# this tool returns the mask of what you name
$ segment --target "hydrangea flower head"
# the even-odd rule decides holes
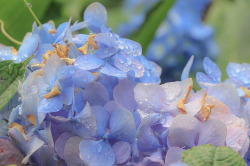
[[[214,81],[211,87],[193,92],[193,80],[188,75],[193,59],[185,67],[181,81],[169,82],[159,85],[161,68],[141,55],[141,48],[139,44],[131,40],[119,37],[106,24],[106,9],[99,3],[93,3],[85,10],[83,22],[77,22],[70,26],[70,21],[62,24],[55,30],[51,23],[44,24],[44,30],[34,24],[32,35],[37,36],[39,41],[34,54],[36,55],[30,65],[30,72],[24,82],[20,84],[18,90],[21,96],[20,104],[12,110],[8,119],[1,117],[0,125],[4,122],[5,127],[0,130],[1,137],[0,146],[7,150],[2,153],[6,158],[0,161],[1,164],[11,164],[8,157],[12,155],[11,161],[25,164],[42,165],[81,165],[98,166],[103,165],[107,166],[122,165],[144,166],[159,165],[187,165],[181,162],[181,152],[196,146],[204,144],[212,144],[216,146],[228,146],[244,157],[249,147],[249,138],[247,132],[247,119],[242,116],[245,108],[249,111],[249,102],[241,102],[242,98],[234,86],[224,83],[220,83],[220,74],[210,70],[219,69],[211,60],[206,59],[204,68],[210,80]],[[82,28],[88,28],[91,34],[72,34],[72,32]]]

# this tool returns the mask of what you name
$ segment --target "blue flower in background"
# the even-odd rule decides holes
[[[209,26],[203,24],[203,14],[205,13],[206,9],[212,2],[212,0],[198,1],[200,0],[192,0],[188,1],[182,0],[177,0],[173,6],[170,10],[165,20],[158,29],[153,40],[147,50],[145,56],[149,59],[159,64],[163,69],[162,79],[165,81],[168,80],[174,80],[178,79],[182,69],[189,58],[193,55],[195,56],[194,66],[192,70],[197,70],[203,67],[200,63],[204,57],[210,57],[211,59],[215,59],[218,53],[218,48],[213,39],[213,29]],[[158,1],[153,1],[150,3],[143,1],[131,3],[135,4],[134,10],[135,9],[140,7],[144,9],[138,14],[133,15],[140,17],[140,21],[137,20],[137,17],[131,17],[130,21],[126,24],[122,25],[118,28],[118,32],[124,33],[127,35],[131,33],[132,29],[137,29],[141,25],[144,20],[149,7],[148,5],[152,5]],[[125,31],[127,27],[128,31]],[[127,0],[126,2],[131,2]],[[127,6],[125,2],[125,7]],[[180,70],[175,69],[179,68]]]

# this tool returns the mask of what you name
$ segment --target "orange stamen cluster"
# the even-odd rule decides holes
[[[248,98],[250,98],[250,90],[245,87],[244,88],[243,86],[239,88],[241,89],[245,92],[245,96],[243,97]]]
[[[23,136],[26,142],[27,140],[28,142],[28,139],[26,135],[26,131],[25,128],[30,126],[30,125],[23,127],[23,126],[19,124],[14,122],[15,123],[11,123],[9,127],[9,130],[13,128],[15,128],[20,131],[20,132]],[[35,125],[33,126],[37,127],[37,120],[35,116],[31,114],[27,116],[27,118],[31,124],[31,125]]]
[[[87,41],[82,47],[78,48],[78,51],[84,54],[85,55],[88,53],[89,45],[91,45],[91,47],[95,50],[99,49],[98,48],[98,47],[95,41],[94,42],[94,38],[97,34],[93,35],[91,35],[89,36]]]
[[[51,91],[47,93],[44,97],[47,99],[60,95],[61,93],[59,86],[54,86]]]
[[[33,63],[29,66],[34,67],[36,67],[43,68],[45,64],[43,63]]]
[[[49,33],[51,34],[55,34],[57,32],[56,29],[49,29]]]
[[[193,87],[194,86],[190,85],[187,93],[185,97],[184,98],[179,100],[177,104],[177,107],[185,114],[187,114],[187,112],[184,105],[185,104],[188,97],[191,92],[191,91]]]
[[[11,51],[13,55],[17,55],[18,53],[18,51],[13,47],[11,47]]]
[[[216,105],[207,105],[206,106],[205,99],[207,95],[207,94],[206,92],[203,96],[203,97],[201,101],[202,106],[201,109],[201,115],[205,121],[206,120],[208,119],[208,118],[211,113],[212,108]]]
[[[26,135],[26,132],[24,127],[17,123],[11,123],[10,127],[9,125],[9,131],[11,128],[15,128],[18,129],[23,136],[26,141],[28,141],[28,139]]]
[[[51,56],[54,54],[56,54],[61,58],[68,58],[68,54],[69,48],[67,45],[64,46],[59,43],[54,47],[56,48],[52,51],[48,50],[45,54],[42,55],[44,56],[42,56],[45,61],[44,63],[46,63],[46,62],[49,58]]]
[[[35,75],[34,78],[36,78],[40,75],[41,76],[43,76],[43,70],[39,70]]]

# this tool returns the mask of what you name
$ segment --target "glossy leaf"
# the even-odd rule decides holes
[[[15,63],[12,61],[4,61],[0,62],[0,85],[1,83],[0,90],[0,110],[5,106],[12,97],[16,94],[19,81],[23,81],[25,75],[26,67],[29,61],[33,56],[32,56],[23,62],[19,63]]]
[[[195,165],[204,166],[219,166],[223,165],[228,166],[245,166],[245,162],[244,161],[239,154],[232,149],[228,147],[223,146],[219,147],[216,147],[210,144],[208,144],[204,145],[198,146],[188,150],[182,152],[182,160],[185,164],[186,163],[191,166],[197,166]]]

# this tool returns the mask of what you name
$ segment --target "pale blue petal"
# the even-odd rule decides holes
[[[121,107],[116,101],[112,100],[108,102],[104,105],[104,108],[110,113],[108,114],[112,114],[112,112],[117,110],[121,108]]]
[[[88,103],[92,106],[104,106],[109,100],[109,94],[107,90],[101,83],[97,82],[93,82],[89,84],[88,84],[85,88],[83,92],[83,100],[86,102],[90,102]]]
[[[105,65],[100,71],[104,74],[109,75],[107,76],[112,76],[122,78],[126,77],[127,75],[126,73],[114,67],[107,63]]]
[[[15,61],[18,62],[25,60],[30,56],[35,53],[38,48],[39,43],[39,39],[38,35],[34,34],[34,35],[29,34],[24,40],[22,44],[18,50],[18,55],[17,55],[19,60]]]
[[[241,108],[241,103],[240,98],[238,94],[238,92],[235,87],[229,84],[224,83],[220,83],[212,87],[208,90],[208,96],[212,96],[216,98],[225,104],[230,110],[234,115],[236,115],[241,111],[240,106]]]
[[[73,79],[74,85],[77,87],[85,88],[86,86],[87,85],[95,80],[95,76],[90,72],[85,70],[77,70],[74,74]]]
[[[138,105],[138,108],[144,111],[151,112],[151,111],[156,112],[160,112],[163,108],[163,106],[166,100],[166,96],[163,88],[159,85],[154,83],[150,84],[144,84],[140,83],[136,85],[135,90],[134,88],[135,99]]]
[[[60,68],[65,66],[65,63],[55,54],[51,56],[48,60],[43,69],[43,77],[45,82],[49,84],[52,89],[54,83],[57,79],[57,77],[56,77],[58,73]]]
[[[113,166],[113,165],[115,162],[115,156],[114,152],[112,148],[108,142],[104,140],[95,141],[91,140],[83,140],[80,144],[79,148],[80,150],[80,156],[85,163],[90,166]]]
[[[204,144],[213,144],[213,145],[218,147],[219,146],[225,146],[226,141],[227,129],[226,125],[221,121],[216,119],[208,119],[207,121],[200,123],[199,128],[200,132],[199,133],[199,139],[197,144],[198,146]]]
[[[105,135],[106,131],[106,129],[108,125],[110,118],[110,116],[108,112],[102,107],[98,106],[94,106],[93,108],[92,106],[92,112],[94,115],[96,120],[97,126],[97,130],[95,136],[97,137],[101,137]]]
[[[88,103],[87,103],[83,110],[78,114],[74,117],[73,116],[73,120],[75,120],[83,125],[80,126],[82,127],[78,129],[81,130],[81,128],[85,128],[88,132],[89,135],[94,135],[92,134],[96,133],[97,127],[97,121],[94,115],[91,111],[91,108]]]
[[[182,155],[181,155],[184,150],[184,149],[177,147],[170,147],[167,152],[165,159],[165,162],[166,166],[170,166],[168,165],[178,162],[182,161],[181,160]]]
[[[203,67],[205,71],[212,80],[217,83],[221,82],[221,72],[219,68],[210,58],[206,57],[205,56],[203,63]]]
[[[213,85],[215,84],[213,80],[208,76],[202,72],[197,72],[196,75],[196,80],[199,85],[201,88],[205,88],[208,89],[209,85]]]
[[[72,87],[68,87],[70,88],[63,88],[62,92],[62,96],[63,104],[67,105],[71,105],[72,103],[73,98],[73,94],[74,92]]]
[[[190,70],[193,64],[194,58],[193,54],[191,57],[184,68],[182,72],[181,78],[181,82],[182,81],[186,79],[190,77],[189,76]]]
[[[114,151],[115,155],[115,160],[116,164],[121,164],[125,163],[130,159],[131,155],[131,145],[127,142],[119,141],[115,143],[112,147]]]
[[[80,91],[76,93],[73,97],[73,105],[74,103],[73,107],[75,111],[75,112],[79,113],[84,108],[85,104],[83,100],[83,94],[82,90],[78,90]]]
[[[79,34],[75,35],[72,39],[72,42],[77,46],[75,47],[79,47],[78,48],[82,46],[87,42],[89,35],[83,34]]]
[[[85,165],[83,161],[80,157],[80,151],[79,149],[80,143],[82,140],[82,138],[77,136],[73,137],[70,137],[72,138],[68,139],[65,145],[64,152],[64,157],[65,161],[67,164],[67,166],[81,166]]]
[[[13,55],[12,52],[12,47],[8,47],[4,46],[5,47],[1,47],[0,50],[0,61],[9,60],[17,60],[19,58],[18,55]]]
[[[76,68],[74,66],[70,65],[66,66],[61,67],[57,74],[57,79],[59,80],[61,87],[63,87],[62,89],[70,87],[72,87],[73,83],[72,78],[76,70]]]
[[[136,133],[136,129],[135,122],[133,116],[133,114],[128,110],[124,108],[122,108],[120,109],[115,111],[111,114],[110,123],[110,136],[115,139],[123,141],[126,141],[130,143],[133,143],[135,139]]]
[[[250,75],[249,77],[250,69],[250,64],[244,63],[240,65],[240,64],[233,63],[229,63],[228,67],[227,68],[227,72],[230,78],[234,79],[235,81],[239,82],[245,86],[249,86],[250,84]]]
[[[86,21],[89,25],[88,24],[88,29],[93,33],[100,33],[101,31],[101,26],[107,24],[107,12],[104,6],[98,2],[93,2],[95,3],[90,4],[86,9],[84,13],[84,21]]]
[[[103,44],[107,46],[108,47],[112,47],[116,48],[117,47],[116,38],[113,37],[108,34],[102,33],[94,37],[94,41],[96,41],[98,45],[101,44]]]
[[[57,32],[56,31],[56,36],[55,43],[64,42],[65,39],[69,41],[72,41],[72,36],[70,28],[71,19],[70,17],[69,23],[68,21],[65,25],[65,22],[61,28],[59,25]]]
[[[119,43],[118,47],[120,48],[120,52],[125,55],[128,55],[137,56],[142,54],[142,48],[140,44],[136,42],[129,39],[124,38],[120,38],[118,41],[118,45]]]
[[[56,139],[55,146],[55,150],[58,156],[62,159],[64,159],[64,151],[65,145],[68,139],[74,136],[74,134],[68,132],[64,132],[66,133],[61,134],[57,140]]]
[[[126,108],[131,111],[133,111],[135,108],[136,103],[134,97],[134,84],[127,79],[122,79],[124,80],[120,80],[118,85],[115,87],[113,92],[114,100],[122,106]]]
[[[85,21],[81,22],[76,22],[72,25],[70,29],[71,29],[71,33],[72,32],[85,28],[89,25],[89,23]]]
[[[53,112],[57,112],[61,110],[63,106],[63,104],[62,95],[58,95],[60,96],[57,96],[47,99],[44,98],[40,103],[38,107],[38,112],[47,113]]]
[[[49,166],[56,166],[54,165],[66,166],[65,162],[64,161],[59,159],[57,156],[56,152],[55,152],[54,148],[48,145],[44,145],[42,146],[33,154],[31,158],[32,162],[36,163],[37,165],[46,166],[44,165]]]
[[[76,59],[74,63],[74,65],[78,68],[82,70],[91,70],[96,69],[102,66],[103,64],[104,66],[104,61],[101,59],[100,59],[93,55],[87,54],[88,55],[81,56]]]
[[[170,127],[169,126],[168,143],[168,147],[179,147],[184,149],[188,149],[193,147],[196,146],[196,141],[198,137],[199,133],[197,126],[198,127],[200,123],[195,117],[187,115],[178,115],[173,121]]]
[[[156,149],[161,147],[161,146],[158,139],[154,134],[154,132],[151,128],[150,126],[143,126],[145,127],[140,127],[140,129],[138,130],[136,138],[137,138],[137,144],[138,150],[143,151],[152,151],[156,150]]]

